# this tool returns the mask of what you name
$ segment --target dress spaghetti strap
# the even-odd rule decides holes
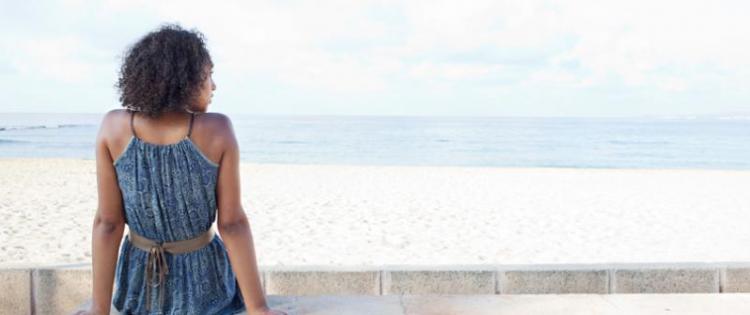
[[[138,138],[135,131],[133,122],[134,122],[135,111],[128,109],[128,112],[129,110],[131,114],[130,121],[130,127],[133,137]]]
[[[186,138],[190,138],[192,130],[193,123],[195,114],[196,113],[192,112],[191,113],[190,119],[188,132]]]

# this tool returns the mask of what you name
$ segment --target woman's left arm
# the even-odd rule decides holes
[[[111,305],[115,273],[120,244],[124,233],[125,221],[123,214],[122,196],[118,185],[112,157],[109,150],[108,141],[110,131],[117,122],[120,111],[115,110],[106,114],[102,121],[96,141],[96,164],[98,199],[98,208],[93,222],[92,237],[93,286],[92,297],[92,314],[109,314]]]

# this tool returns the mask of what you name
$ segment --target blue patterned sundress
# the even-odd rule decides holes
[[[158,242],[169,242],[194,238],[209,229],[215,220],[217,205],[215,191],[218,173],[218,165],[207,158],[190,139],[194,114],[190,118],[190,126],[186,137],[174,144],[156,144],[145,142],[137,137],[133,128],[134,113],[131,113],[130,125],[133,133],[127,147],[114,163],[118,182],[122,195],[126,222],[130,230]],[[152,287],[150,291],[150,311],[146,311],[145,268],[148,252],[132,246],[127,236],[122,243],[116,268],[115,281],[116,286],[111,306],[122,314],[170,314],[179,315],[236,314],[245,311],[245,305],[223,242],[217,234],[209,245],[192,252],[181,254],[165,253],[168,269],[165,283],[160,287]],[[163,304],[159,305],[159,291],[165,289]]]

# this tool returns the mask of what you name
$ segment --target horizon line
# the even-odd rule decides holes
[[[750,111],[723,112],[699,114],[651,114],[629,115],[611,115],[607,116],[601,115],[496,115],[498,114],[481,115],[425,114],[334,114],[301,114],[279,113],[257,113],[241,112],[223,111],[218,113],[230,115],[260,116],[263,117],[288,117],[292,116],[305,117],[404,117],[469,118],[611,118],[707,118],[730,117],[750,117]],[[73,114],[98,115],[103,115],[107,111],[99,112],[33,112],[11,111],[0,111],[0,114],[54,114],[58,115]]]

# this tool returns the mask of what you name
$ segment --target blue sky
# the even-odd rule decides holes
[[[215,63],[214,74],[217,87],[210,111],[257,114],[526,116],[604,116],[750,114],[750,24],[743,13],[750,12],[750,3],[741,1],[290,1],[107,1],[1,1],[0,82],[4,112],[102,112],[119,106],[115,84],[120,58],[126,47],[164,22],[176,22],[187,28],[197,28],[205,34]]]

